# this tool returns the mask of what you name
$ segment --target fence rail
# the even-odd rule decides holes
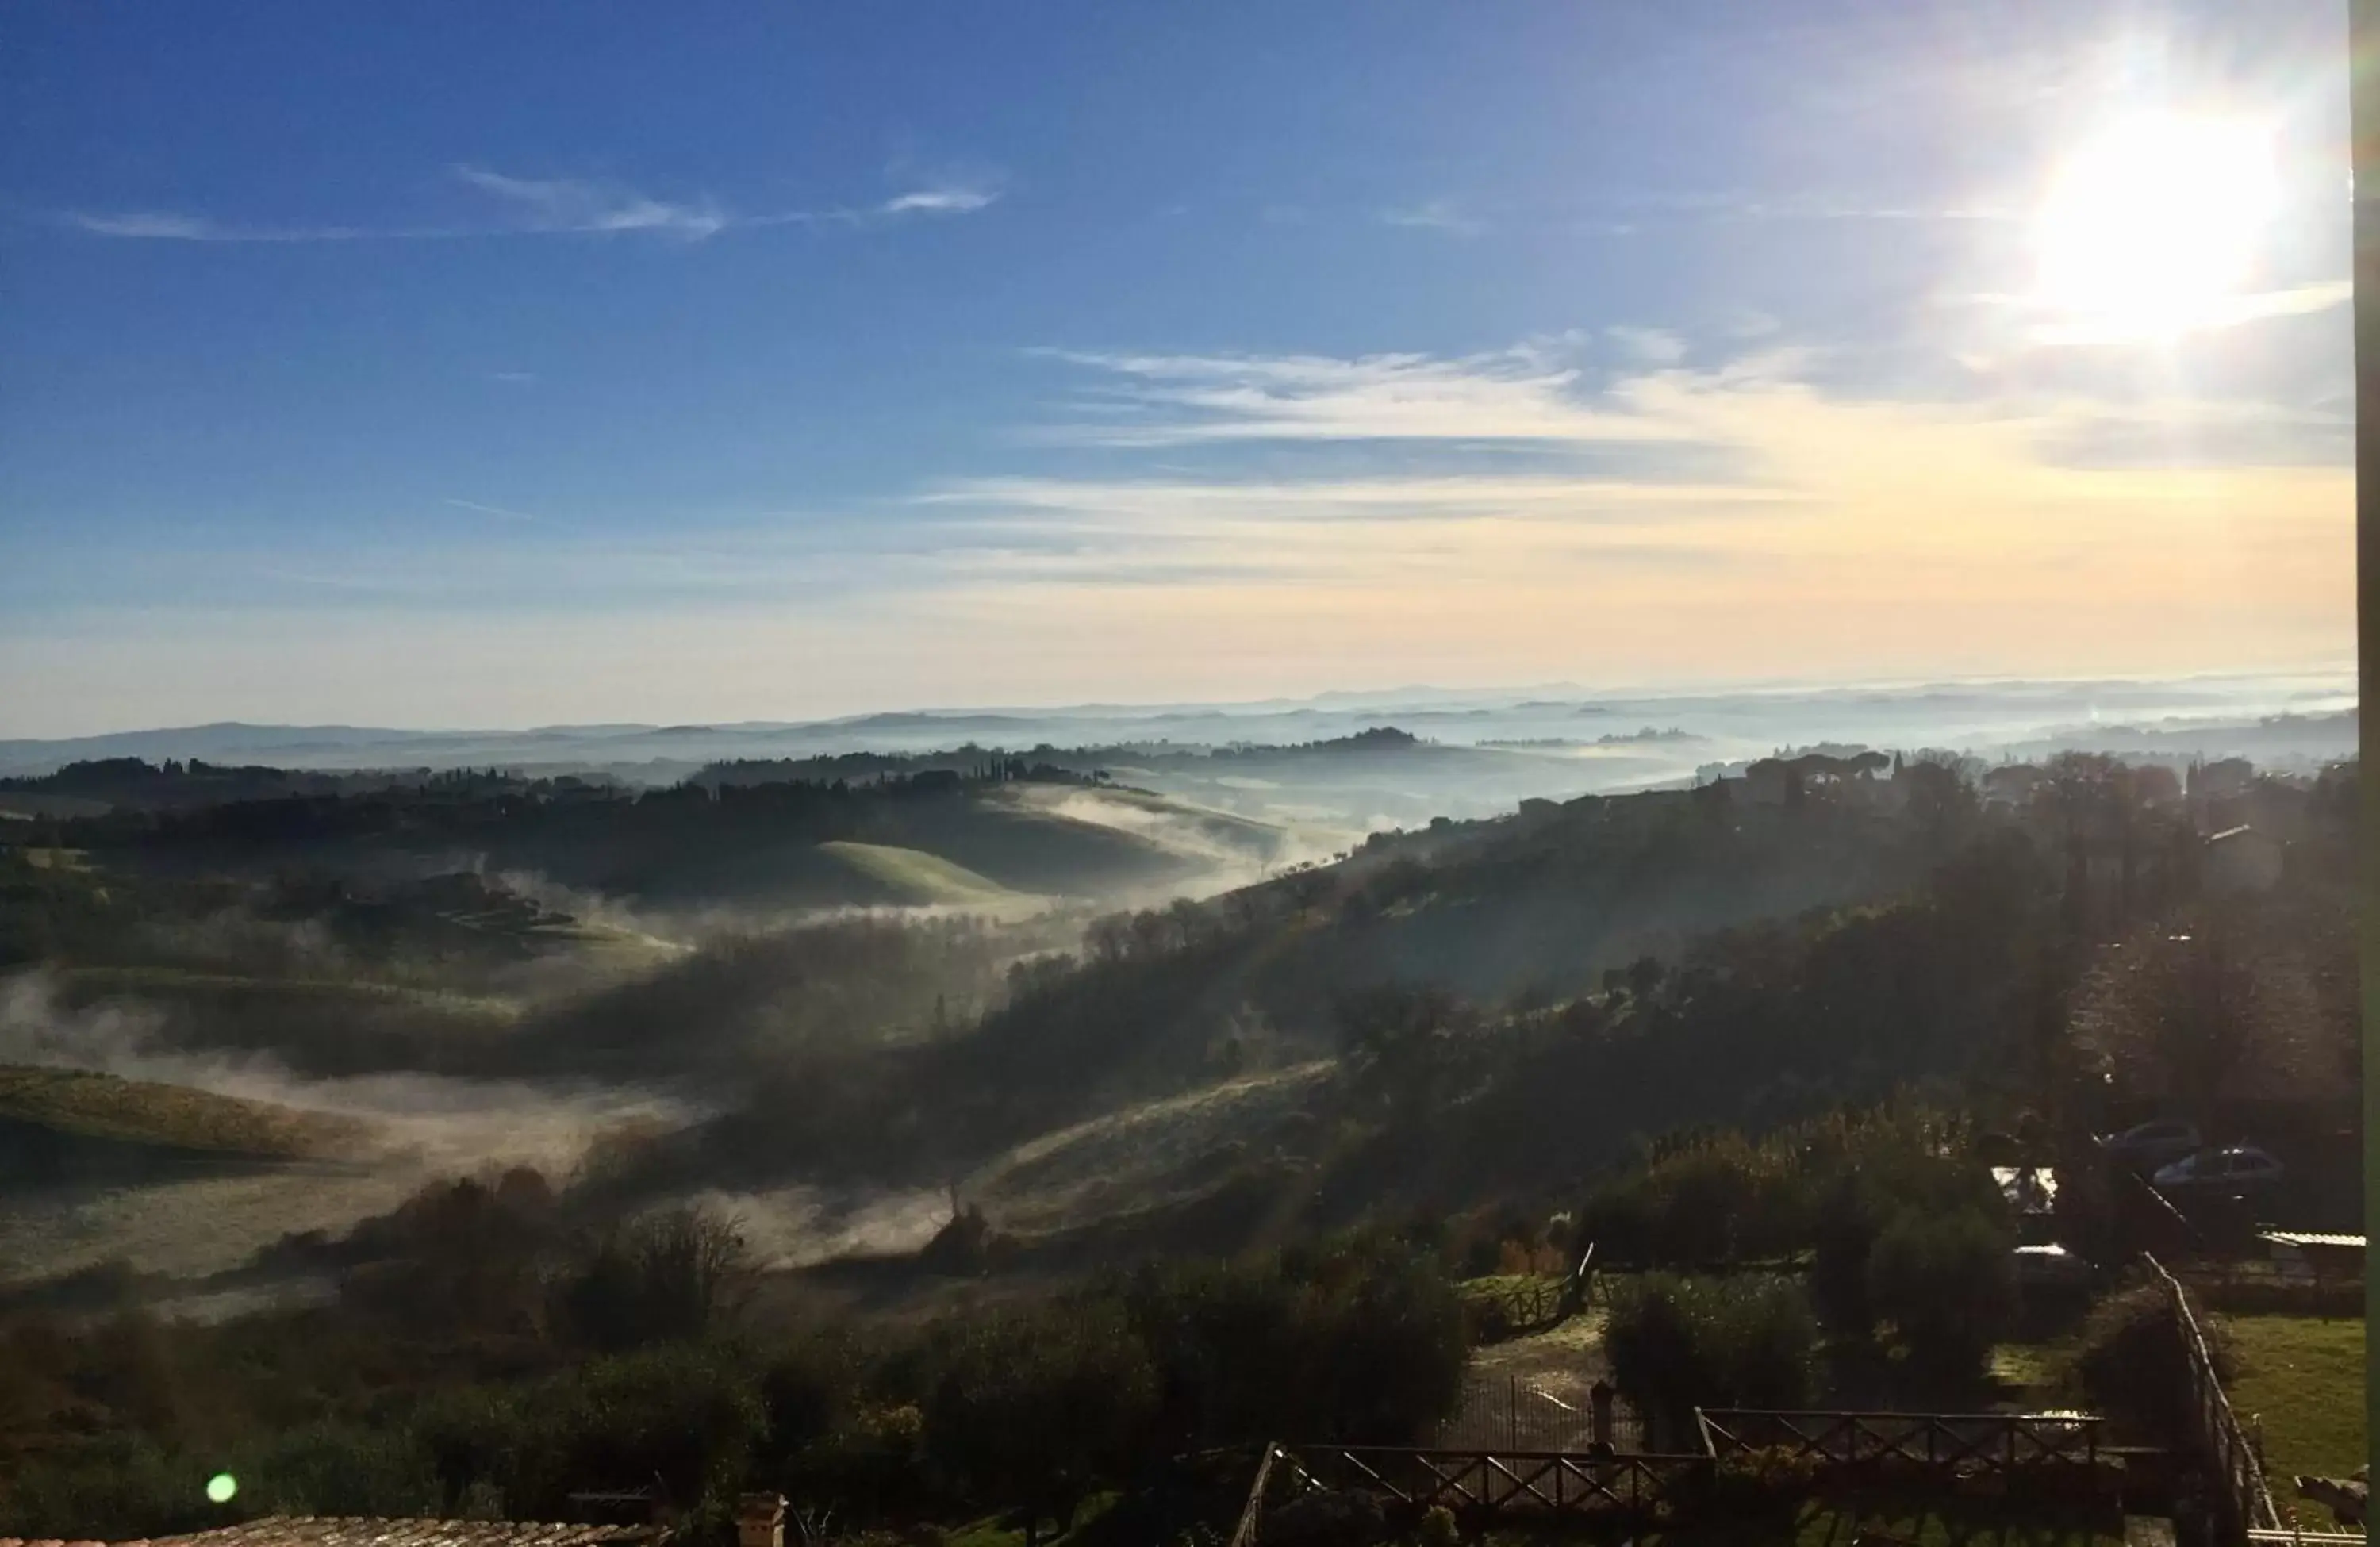
[[[2212,1309],[2232,1314],[2285,1313],[2353,1318],[2361,1316],[2364,1308],[2364,1276],[2360,1265],[2339,1268],[2312,1259],[2299,1265],[2282,1265],[2265,1258],[2226,1261],[2205,1261],[2172,1265],[2168,1270],[2174,1278]]]
[[[1703,1449],[1696,1454],[1591,1453],[1573,1448],[1277,1444],[1267,1447],[1231,1547],[1258,1547],[1267,1488],[1366,1492],[1414,1513],[1439,1506],[1474,1522],[1514,1516],[1647,1518],[1710,1506],[1730,1460],[1815,1462],[1816,1473],[1864,1479],[1902,1467],[1944,1480],[1986,1476],[2097,1480],[2104,1460],[2099,1417],[2075,1414],[1925,1414],[1724,1409],[1695,1412]]]
[[[1543,1277],[1501,1288],[1472,1303],[1487,1315],[1484,1335],[1494,1341],[1540,1330],[1561,1320],[1570,1287],[1568,1279]]]
[[[1257,1547],[1266,1493],[1280,1450],[1277,1445],[1266,1444],[1244,1507],[1228,1547]]]
[[[2142,1260],[2166,1291],[2184,1348],[2183,1394],[2186,1397],[2192,1441],[2216,1474],[2224,1529],[2234,1540],[2245,1540],[2251,1532],[2282,1529],[2253,1448],[2248,1443],[2214,1367],[2207,1343],[2180,1283],[2152,1256],[2143,1252]]]
[[[1574,1267],[1560,1277],[1539,1277],[1499,1291],[1474,1304],[1488,1312],[1488,1335],[1490,1341],[1554,1327],[1591,1304],[1594,1291],[1596,1248],[1590,1243]]]
[[[1706,1456],[1627,1455],[1591,1456],[1567,1452],[1524,1452],[1365,1446],[1279,1446],[1302,1480],[1319,1488],[1368,1491],[1416,1510],[1443,1506],[1459,1517],[1524,1515],[1583,1516],[1646,1516],[1682,1500],[1710,1471]]]
[[[2059,1467],[2095,1468],[2100,1460],[2101,1418],[2076,1414],[1938,1414],[1709,1409],[1696,1412],[1706,1447],[1718,1458],[1758,1452],[1840,1466],[1902,1466],[1985,1473]]]

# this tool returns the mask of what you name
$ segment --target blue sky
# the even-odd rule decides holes
[[[1607,3],[1590,5],[14,6],[0,39],[0,735],[67,734],[225,718],[431,725],[779,718],[919,705],[1238,698],[1389,685],[2147,672],[2331,663],[2351,654],[2344,30],[2334,4]],[[2042,209],[2080,152],[2141,114],[2237,119],[2266,137],[2275,190],[2222,293],[2152,338],[2039,290]]]

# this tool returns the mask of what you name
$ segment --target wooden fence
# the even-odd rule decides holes
[[[1917,1414],[1887,1412],[1710,1409],[1696,1412],[1705,1448],[1719,1458],[1748,1455],[1815,1462],[1827,1468],[1905,1468],[1977,1474],[2096,1468],[2101,1460],[2101,1418],[2076,1414]]]
[[[1277,1444],[1267,1446],[1230,1547],[1259,1547],[1269,1499],[1312,1490],[1368,1494],[1412,1516],[1439,1506],[1472,1523],[1512,1517],[1649,1519],[1709,1507],[1727,1465],[1750,1460],[1758,1478],[1762,1464],[1775,1459],[1797,1469],[1796,1489],[1902,1471],[1945,1483],[1973,1476],[2100,1481],[2102,1420],[2095,1416],[1714,1410],[1695,1414],[1704,1451],[1682,1455],[1487,1447]]]
[[[2220,1526],[2228,1541],[2244,1541],[2250,1532],[2281,1529],[2281,1523],[2267,1490],[2256,1455],[2245,1438],[2215,1369],[2207,1343],[2181,1285],[2152,1256],[2144,1253],[2142,1260],[2166,1291],[2185,1353],[2180,1395],[2189,1440],[2213,1475]]]
[[[1280,1452],[1278,1445],[1267,1444],[1264,1449],[1250,1490],[1228,1547],[1257,1547],[1267,1492]]]
[[[2315,1258],[2293,1272],[2265,1258],[2172,1265],[2168,1271],[2206,1307],[2230,1315],[2280,1314],[2361,1318],[2365,1309],[2364,1280],[2360,1265],[2341,1270]]]
[[[1301,1483],[1336,1491],[1354,1490],[1375,1493],[1415,1512],[1440,1506],[1465,1519],[1517,1515],[1569,1517],[1647,1516],[1688,1499],[1709,1477],[1711,1462],[1707,1456],[1626,1455],[1592,1456],[1572,1452],[1520,1452],[1366,1446],[1277,1446]]]
[[[1595,1277],[1595,1248],[1591,1243],[1571,1272],[1559,1278],[1537,1278],[1500,1291],[1483,1303],[1491,1318],[1488,1341],[1548,1329],[1592,1304]]]

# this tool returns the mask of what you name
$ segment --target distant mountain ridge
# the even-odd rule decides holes
[[[673,784],[712,763],[749,759],[801,759],[859,751],[910,753],[941,750],[971,739],[994,748],[1292,746],[1342,740],[1387,725],[1441,746],[1577,740],[1581,716],[1670,728],[1727,757],[1758,757],[1789,740],[1957,748],[1980,753],[2107,737],[2129,726],[2161,737],[2158,748],[2218,755],[2275,749],[2271,738],[2242,736],[2274,716],[2292,715],[2290,750],[2310,759],[2343,755],[2353,747],[2353,725],[2325,721],[2353,706],[2354,682],[2345,672],[2075,682],[2025,681],[1715,688],[1669,693],[1603,693],[1537,687],[1502,691],[1421,688],[1231,703],[896,710],[813,720],[656,725],[626,723],[422,730],[346,725],[282,725],[231,721],[66,738],[0,740],[0,775],[41,774],[75,761],[132,756],[330,771],[497,766],[553,773],[603,773],[630,783]],[[1668,776],[1635,769],[1628,776],[1640,785]]]

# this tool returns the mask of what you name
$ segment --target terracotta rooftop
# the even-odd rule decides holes
[[[659,1533],[650,1526],[538,1524],[517,1522],[355,1517],[273,1517],[198,1533],[112,1544],[92,1541],[0,1538],[0,1547],[588,1547],[655,1541]]]

